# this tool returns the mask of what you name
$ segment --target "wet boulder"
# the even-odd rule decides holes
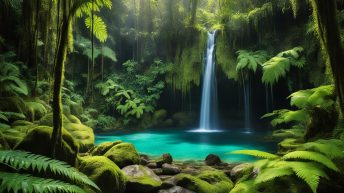
[[[166,163],[168,164],[172,164],[173,160],[172,156],[170,155],[172,154],[166,153],[164,154],[156,161],[157,167],[162,167],[162,165]]]
[[[230,173],[231,178],[236,181],[237,181],[241,178],[245,176],[251,175],[251,174],[253,171],[253,164],[249,163],[242,163],[244,164],[240,164],[232,168],[231,172]]]
[[[165,175],[174,175],[180,173],[181,171],[179,167],[175,165],[171,165],[171,164],[166,163],[162,165],[162,174]]]
[[[126,190],[126,193],[148,193],[153,192],[158,190],[162,183],[160,179],[152,170],[147,167],[140,165],[131,165],[123,168],[122,171],[124,172],[128,179]]]
[[[218,158],[220,157],[214,154],[209,154],[205,159],[205,161],[206,165],[211,166],[217,165],[221,165],[222,162],[220,158]]]

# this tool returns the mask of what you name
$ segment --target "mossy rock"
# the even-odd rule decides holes
[[[69,115],[67,118],[69,119],[71,123],[82,124],[80,120],[80,119],[73,115]]]
[[[79,115],[83,114],[84,111],[82,105],[83,104],[75,103],[74,102],[70,104],[70,111],[72,114]]]
[[[128,181],[126,191],[126,193],[150,193],[156,191],[162,185],[162,181],[160,179],[152,170],[147,167],[140,165],[131,165],[122,169],[122,170],[126,175],[128,177]]]
[[[117,165],[121,168],[122,168],[129,165],[139,164],[140,162],[140,157],[137,151],[133,145],[129,143],[120,143],[116,145],[115,145],[108,150],[104,155],[106,157],[113,161]]]
[[[107,158],[103,156],[91,156],[89,157],[85,157],[81,159],[81,162],[79,168],[80,171],[85,174],[92,180],[96,183],[103,193],[120,193],[124,192],[127,180],[125,175],[123,173],[118,167],[117,165]]]
[[[242,181],[240,180],[246,178],[252,174],[254,167],[255,166],[251,163],[243,163],[238,165],[233,168],[232,169],[230,173],[232,179],[236,181]]]
[[[95,137],[94,134],[93,129],[87,126],[82,124],[72,123],[65,123],[64,126],[65,129],[72,135],[75,140],[79,145],[80,149],[80,152],[86,152],[91,148],[94,146]]]
[[[180,174],[176,175],[176,179],[177,185],[198,193],[227,193],[232,189],[234,185],[232,181],[228,178],[224,172],[217,170],[206,170],[208,171],[203,171],[199,174],[196,176],[191,175],[187,174]]]
[[[74,137],[76,141],[79,145],[80,149],[81,152],[85,152],[94,146],[94,141],[95,137],[94,134],[93,129],[83,124],[81,124],[80,120],[74,116],[72,115],[67,116],[63,115],[63,127]],[[53,115],[54,114],[50,113],[46,115],[41,119],[38,122],[39,125],[44,125],[52,127],[53,125]],[[68,118],[70,116],[71,120]]]
[[[25,136],[23,140],[18,143],[15,147],[15,149],[28,151],[33,153],[47,156],[51,156],[51,149],[52,145],[51,141],[51,137],[53,129],[47,126],[37,126],[37,127],[29,131],[29,133]],[[74,140],[70,133],[64,129],[62,132],[62,147],[57,148],[56,153],[56,159],[64,161],[68,163],[73,166],[75,165],[77,153],[78,153],[78,144]]]
[[[104,142],[96,146],[89,151],[91,155],[96,156],[104,155],[106,152],[114,146],[119,144],[123,142],[121,141],[117,141],[113,142]]]
[[[11,128],[12,129],[8,129],[4,131],[2,131],[2,132],[4,139],[2,139],[0,140],[0,144],[2,144],[5,148],[7,145],[11,148],[15,147],[25,136],[25,133],[22,132]]]
[[[53,113],[49,113],[44,116],[38,121],[37,122],[39,125],[43,125],[52,127],[53,125]],[[70,121],[65,115],[61,116],[63,117],[63,121],[64,125],[66,123],[70,123]]]

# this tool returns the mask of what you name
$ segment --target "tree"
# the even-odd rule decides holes
[[[344,113],[344,79],[342,76],[344,73],[344,65],[341,63],[344,59],[344,52],[343,48],[341,44],[341,39],[336,15],[337,11],[336,0],[312,0],[311,2],[313,9],[313,15],[315,22],[317,26],[317,32],[323,49],[326,53],[328,58],[328,62],[331,67],[332,72],[335,84],[337,95],[339,99],[340,107],[341,112]]]

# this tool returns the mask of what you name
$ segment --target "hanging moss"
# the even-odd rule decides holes
[[[198,86],[200,85],[200,79],[202,71],[203,57],[204,50],[206,43],[206,33],[199,33],[199,35],[195,34],[196,38],[191,42],[193,43],[184,47],[179,46],[176,51],[175,64],[172,71],[167,78],[167,82],[171,84],[174,90],[180,90],[184,97],[188,93],[193,85]]]
[[[216,40],[216,52],[215,50],[216,62],[217,64],[224,73],[226,74],[227,78],[232,79],[237,79],[236,66],[236,58],[234,53],[232,49],[228,43],[229,42],[228,37],[224,34],[220,33],[222,34],[217,35]]]

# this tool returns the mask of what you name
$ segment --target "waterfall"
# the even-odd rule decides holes
[[[200,124],[200,128],[197,130],[200,131],[208,132],[215,131],[213,127],[216,127],[217,111],[217,90],[216,86],[215,67],[214,53],[215,43],[215,31],[213,32],[208,32],[207,48],[206,53],[205,63],[203,77],[202,96],[201,101]]]

